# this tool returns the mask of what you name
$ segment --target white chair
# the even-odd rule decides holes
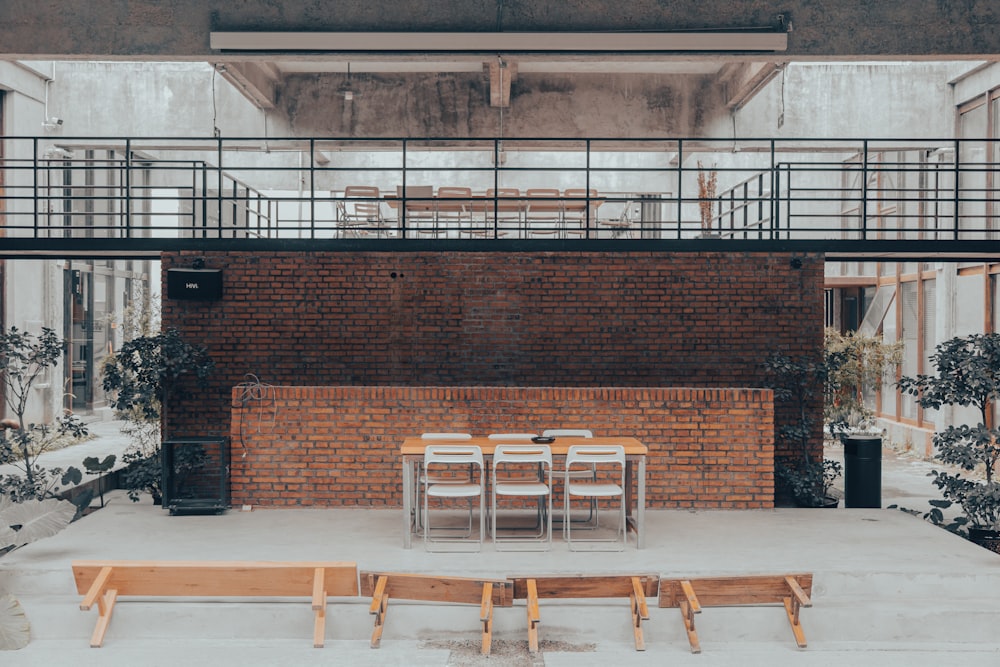
[[[487,436],[489,440],[528,440],[538,436],[534,433],[491,433]]]
[[[416,508],[415,525],[418,531],[423,527],[421,490],[422,486],[427,483],[447,483],[450,478],[428,478],[422,463],[419,463],[416,478],[417,482],[414,486],[414,503],[413,507]],[[470,433],[456,432],[427,432],[421,434],[421,439],[429,441],[464,441],[471,440],[472,436]]]
[[[438,445],[432,444],[425,448],[424,459],[425,481],[423,485],[424,542],[426,551],[480,551],[485,535],[485,482],[482,449],[474,445]],[[473,513],[470,505],[469,524],[465,534],[461,537],[447,537],[435,536],[430,513],[430,498],[437,498],[445,507],[448,500],[465,499],[472,503],[475,497],[479,497],[479,539],[471,540]],[[452,526],[435,529],[439,532],[452,531]],[[444,544],[452,544],[455,548],[436,548]],[[442,480],[434,482],[430,481],[435,479]]]
[[[397,195],[400,199],[400,206],[405,223],[405,229],[410,231],[406,234],[411,238],[415,237],[413,232],[439,237],[441,231],[438,225],[438,214],[433,185],[410,185],[405,188],[406,202],[402,201],[404,190],[402,186],[396,186]]]
[[[526,190],[526,228],[528,237],[539,236],[556,236],[560,235],[563,219],[563,204],[559,190],[554,188],[537,188]]]
[[[440,228],[445,237],[452,236],[452,231],[456,232],[454,236],[460,238],[464,235],[472,233],[472,190],[468,187],[442,186],[437,188],[437,216]]]
[[[578,189],[564,189],[564,222],[566,234],[570,234],[583,236],[587,235],[588,230],[595,229],[597,222],[597,208],[600,203],[598,190],[594,189]]]
[[[512,231],[521,236],[522,223],[523,203],[520,199],[521,194],[519,188],[505,187],[486,189],[484,207],[486,222],[489,227],[495,227],[497,237],[505,236]]]
[[[345,188],[341,211],[340,226],[343,235],[363,236],[373,232],[378,236],[388,235],[391,226],[383,217],[381,212],[380,191],[377,186],[362,186],[352,185]]]
[[[547,550],[551,547],[552,528],[552,457],[550,448],[546,445],[506,444],[498,444],[494,450],[492,466],[492,490],[491,494],[492,538],[496,550]],[[501,528],[498,510],[498,498],[534,498],[543,509],[540,515],[542,519],[533,527],[536,532],[529,536],[501,536],[497,530],[514,530]]]
[[[572,521],[563,521],[564,536],[571,550],[580,550],[580,546],[585,545],[591,550],[597,550],[596,544],[601,543],[614,545],[612,550],[620,551],[625,548],[627,537],[625,494],[625,476],[626,460],[624,446],[575,445],[569,448],[566,458],[564,500],[565,516],[569,516],[572,498],[583,498],[598,504],[602,498],[619,498],[619,517],[617,529],[613,537],[588,538],[584,539],[572,537]],[[584,469],[590,472],[589,468],[593,468],[598,479],[584,480],[572,479],[569,474],[574,470]]]
[[[593,434],[591,430],[587,429],[547,429],[542,432],[543,437],[573,437],[592,438]],[[591,528],[596,528],[598,521],[596,502],[591,501],[589,513],[586,519],[580,519],[572,520],[576,523],[585,525]],[[588,469],[580,469],[572,471],[569,475],[571,478],[581,480],[591,480],[596,479],[594,467]],[[564,521],[566,517],[558,517],[556,520],[560,522]]]
[[[593,434],[591,430],[587,429],[545,429],[542,434],[543,437],[557,437],[561,436],[566,437],[572,437],[593,438]]]

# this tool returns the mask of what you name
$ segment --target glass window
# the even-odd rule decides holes
[[[896,414],[896,398],[897,394],[894,384],[895,378],[886,378],[882,389],[880,410],[882,415],[888,417],[894,417]],[[898,340],[898,333],[896,329],[896,312],[897,302],[894,298],[890,303],[886,311],[884,319],[882,320],[883,340],[887,343],[892,343]]]
[[[933,372],[934,368],[930,361],[930,356],[934,352],[937,342],[937,336],[936,317],[937,313],[936,296],[936,281],[932,280],[922,281],[922,287],[924,295],[923,328],[923,347],[921,373],[928,374]],[[935,422],[939,411],[932,409],[925,409],[923,415],[923,422]]]
[[[983,333],[984,321],[984,279],[981,274],[957,275],[954,298],[955,318],[953,336],[962,336],[977,333]]]
[[[963,230],[984,230],[986,226],[986,213],[988,157],[986,152],[988,143],[984,141],[962,141],[960,145],[960,161],[963,167],[959,177],[962,196],[959,211],[959,227]],[[960,112],[960,137],[964,139],[986,138],[988,130],[987,104],[979,104]],[[984,238],[984,233],[975,233],[965,238]]]
[[[901,369],[902,374],[911,377],[916,376],[919,372],[919,358],[922,351],[918,349],[919,317],[918,290],[918,282],[907,282],[900,285],[900,303],[902,319],[901,339],[904,345]],[[917,415],[915,396],[903,393],[901,399],[901,417],[916,419]]]

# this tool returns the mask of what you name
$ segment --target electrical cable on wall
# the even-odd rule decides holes
[[[275,425],[277,418],[277,405],[275,388],[271,384],[262,383],[256,375],[249,373],[245,375],[245,381],[236,386],[239,391],[237,401],[232,407],[240,407],[238,432],[241,446],[243,450],[242,458],[246,458],[248,451],[245,434],[245,416],[248,404],[255,403],[257,412],[257,433],[262,432],[262,425],[265,421],[264,414],[269,408],[271,412],[270,421],[270,426]]]

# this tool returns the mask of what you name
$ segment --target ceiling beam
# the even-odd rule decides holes
[[[719,79],[725,86],[726,94],[726,106],[731,111],[737,111],[743,108],[747,103],[784,69],[785,63],[767,62],[746,62],[726,65],[720,70]]]
[[[593,32],[210,32],[210,48],[222,52],[303,52],[493,53],[577,52],[581,53],[704,52],[784,52],[787,48],[787,33],[776,31],[733,30],[716,32],[661,32],[649,31]]]
[[[503,60],[498,58],[485,64],[489,72],[490,88],[490,107],[510,107],[511,82],[517,76],[517,63]]]
[[[280,79],[280,74],[272,64],[265,62],[237,62],[227,61],[215,63],[215,68],[221,75],[250,101],[259,108],[267,110],[275,109],[275,99],[276,82]]]

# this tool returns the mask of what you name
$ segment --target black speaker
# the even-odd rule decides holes
[[[222,298],[222,269],[167,269],[167,297],[171,299],[194,300],[217,300]]]

